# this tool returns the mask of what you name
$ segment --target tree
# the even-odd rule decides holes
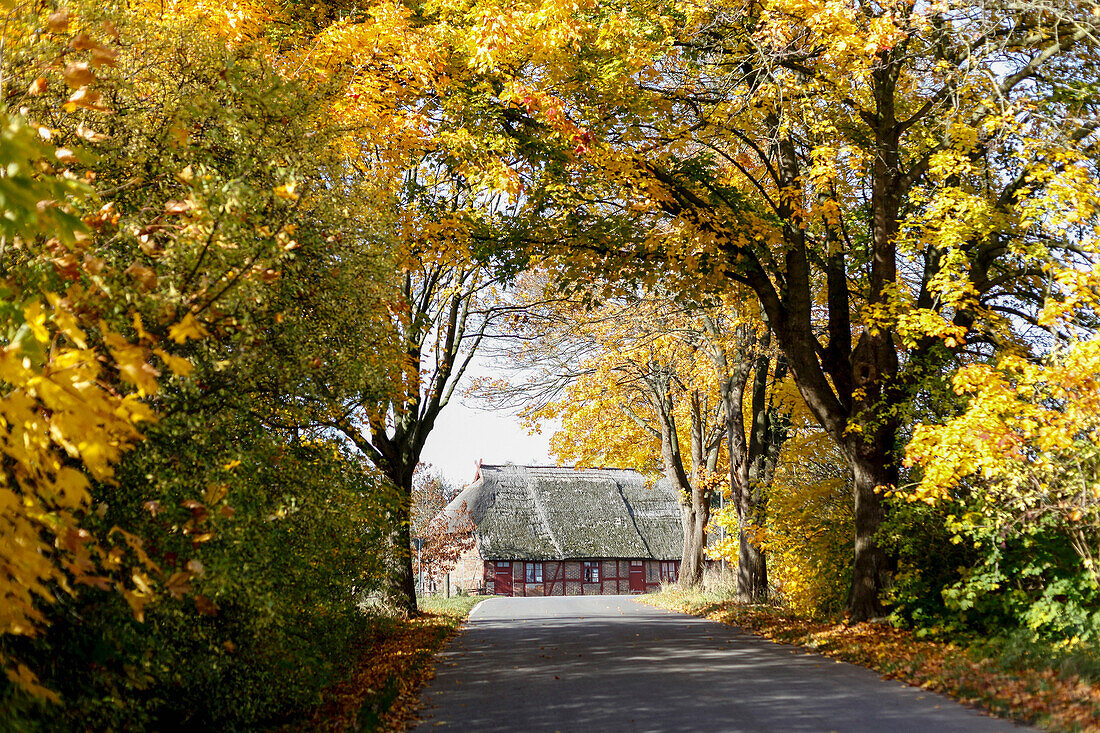
[[[451,209],[434,209],[426,193],[416,190],[399,228],[401,238],[395,241],[403,253],[401,283],[398,297],[392,304],[390,325],[401,355],[401,376],[396,395],[350,394],[330,423],[371,460],[401,492],[402,499],[389,545],[393,564],[388,596],[394,606],[408,613],[417,612],[411,554],[410,516],[414,474],[426,441],[441,411],[448,405],[483,339],[490,334],[500,312],[494,307],[493,290],[497,280],[461,250],[461,241],[467,236],[463,223]]]
[[[573,286],[567,295],[544,274],[526,273],[519,288],[523,311],[512,316],[511,348],[500,354],[517,375],[511,383],[489,380],[479,385],[483,398],[521,408],[534,427],[541,420],[565,417],[564,425],[552,440],[560,459],[585,464],[629,466],[645,472],[660,470],[682,489],[685,536],[681,579],[691,584],[700,581],[712,493],[721,484],[713,467],[697,474],[695,466],[706,466],[716,441],[727,440],[729,482],[736,509],[744,519],[738,526],[742,550],[738,580],[741,596],[759,601],[767,594],[767,570],[762,548],[753,538],[753,526],[763,527],[766,513],[765,488],[774,474],[779,448],[785,436],[785,409],[772,401],[769,390],[785,373],[784,365],[769,348],[769,334],[744,303],[734,299],[688,306],[632,288],[610,285],[601,302],[602,285]],[[655,410],[662,392],[670,397],[673,409]],[[679,485],[676,457],[680,460],[687,484]],[[678,445],[665,446],[665,436],[677,436]],[[702,492],[690,487],[701,476]],[[743,400],[751,379],[750,404]],[[667,377],[662,379],[663,360],[668,360]],[[693,446],[696,442],[703,448],[698,457]]]
[[[434,581],[452,570],[462,555],[474,547],[476,527],[466,506],[462,505],[449,516],[442,513],[459,492],[458,488],[453,486],[429,464],[420,463],[414,476],[411,529],[412,536],[420,541],[415,571],[418,575],[425,574]]]
[[[523,310],[514,316],[514,338],[519,345],[508,353],[517,378],[508,385],[482,384],[482,394],[491,399],[523,407],[521,414],[531,423],[560,418],[563,424],[551,441],[558,459],[581,466],[631,467],[646,473],[662,472],[678,494],[684,535],[679,582],[690,587],[701,582],[712,498],[723,483],[722,449],[725,429],[717,373],[705,356],[707,346],[702,311],[683,308],[663,298],[634,293],[589,306],[579,294],[571,298],[546,296],[538,291],[540,279],[531,277],[526,285],[534,290],[522,294]]]
[[[459,489],[451,484],[446,478],[429,463],[419,463],[414,473],[412,496],[412,509],[410,521],[410,531],[414,537],[423,537],[430,524],[458,493]]]
[[[152,425],[160,417],[157,400],[165,388],[195,369],[187,351],[212,332],[203,314],[238,303],[265,285],[257,275],[276,265],[283,248],[266,239],[245,250],[212,256],[205,271],[199,266],[215,237],[203,228],[229,196],[238,211],[220,234],[249,241],[258,218],[277,219],[286,204],[271,190],[283,182],[278,171],[264,170],[226,192],[213,167],[197,179],[169,145],[140,145],[165,132],[160,124],[140,125],[142,115],[170,114],[190,102],[186,75],[172,80],[176,96],[162,99],[155,112],[142,104],[157,85],[160,63],[178,72],[187,51],[142,57],[143,77],[127,73],[137,57],[122,50],[115,24],[117,8],[77,6],[54,12],[22,6],[9,13],[13,41],[2,58],[5,102],[21,107],[19,114],[5,113],[4,225],[0,247],[8,341],[4,350],[4,410],[13,463],[5,471],[4,525],[14,536],[2,544],[16,552],[5,565],[14,571],[5,578],[5,635],[36,636],[54,616],[51,607],[75,597],[77,587],[118,592],[139,620],[147,605],[167,589],[184,596],[197,572],[189,567],[164,574],[140,535],[99,524],[109,505],[96,504],[127,452],[142,442],[139,424]],[[27,666],[13,663],[8,677],[36,695],[51,697]],[[220,92],[231,98],[230,83],[256,69],[247,56],[217,91],[205,89],[206,100]],[[153,21],[127,29],[150,51],[149,35],[168,30]],[[144,164],[139,177],[122,154],[137,149]],[[258,111],[242,94],[238,120]],[[210,52],[209,44],[196,43],[198,55]],[[196,167],[207,162],[200,153],[191,157]],[[29,551],[33,560],[19,559],[19,547]],[[234,127],[223,115],[218,130]]]
[[[491,291],[500,278],[475,257],[473,232],[486,230],[502,191],[509,190],[509,170],[480,155],[467,136],[445,125],[453,91],[470,82],[467,68],[453,57],[453,46],[415,10],[398,3],[386,2],[359,9],[334,5],[256,4],[227,11],[231,43],[259,40],[279,66],[321,91],[340,90],[326,100],[325,116],[344,132],[336,145],[344,166],[329,179],[328,193],[336,198],[354,190],[361,210],[373,218],[366,238],[388,253],[393,272],[385,280],[390,289],[384,293],[386,339],[367,332],[368,344],[355,343],[354,328],[334,325],[357,358],[316,364],[304,373],[294,401],[331,430],[337,430],[378,468],[399,491],[404,499],[395,509],[388,547],[392,572],[386,599],[400,612],[416,612],[409,525],[413,474],[438,415],[448,403],[494,317]],[[383,389],[347,372],[388,363],[392,377]],[[365,267],[362,254],[348,253],[357,269]],[[362,285],[378,294],[377,282],[366,281]],[[313,333],[322,342],[327,334]]]
[[[874,537],[885,513],[880,488],[898,485],[904,406],[919,390],[924,376],[948,368],[955,358],[1019,344],[1014,326],[1034,322],[1044,263],[1081,249],[1074,234],[1077,223],[1094,217],[1094,36],[1098,21],[1087,8],[990,3],[975,7],[954,3],[828,4],[777,0],[753,5],[723,4],[687,9],[677,5],[606,4],[557,15],[536,6],[502,12],[486,7],[469,34],[478,38],[504,27],[504,41],[478,58],[496,87],[499,126],[510,138],[528,194],[528,227],[515,236],[520,252],[556,255],[564,279],[584,273],[679,282],[688,291],[743,285],[755,294],[808,408],[845,454],[854,477],[855,548],[849,612],[856,621],[881,615],[880,592],[890,581],[891,564]]]
[[[942,593],[949,607],[973,616],[1008,613],[1018,626],[1058,639],[1095,640],[1100,634],[1100,619],[1094,611],[1100,590],[1100,460],[1096,447],[1100,432],[1100,391],[1096,385],[1100,367],[1100,338],[1082,325],[1091,323],[1097,312],[1097,267],[1067,268],[1054,271],[1060,297],[1050,299],[1040,318],[1059,337],[1055,347],[1039,362],[1008,353],[995,362],[967,365],[952,376],[951,388],[966,401],[964,409],[937,424],[917,424],[906,452],[906,461],[915,468],[913,483],[896,492],[906,502],[922,502],[948,513],[946,526],[951,542],[972,547],[980,559]]]
[[[781,448],[786,439],[789,410],[774,401],[774,387],[785,379],[786,368],[782,357],[770,352],[770,337],[766,325],[726,318],[720,312],[703,316],[710,355],[718,372],[730,467],[730,488],[737,517],[737,585],[739,598],[746,602],[759,603],[767,598],[769,585],[766,556],[760,534],[767,523],[767,492],[775,476]],[[746,410],[745,395],[751,376],[750,400]],[[761,333],[754,332],[758,326],[764,326]]]
[[[306,674],[301,685],[260,685],[254,700],[220,708],[209,693],[242,678],[263,679],[280,662],[263,645],[306,659],[334,638],[307,634],[304,610],[342,615],[350,632],[360,615],[353,589],[374,582],[373,537],[387,501],[368,468],[332,443],[285,430],[278,419],[306,396],[258,387],[259,377],[278,372],[280,389],[301,365],[273,347],[282,325],[333,326],[332,311],[283,314],[290,292],[311,278],[335,298],[351,295],[328,246],[340,235],[365,245],[360,224],[322,191],[341,176],[333,148],[339,133],[320,114],[331,90],[284,78],[254,43],[228,41],[188,13],[135,12],[115,4],[74,2],[60,12],[23,3],[6,16],[1,75],[3,102],[21,111],[2,113],[5,163],[0,251],[4,329],[2,400],[7,455],[0,500],[3,565],[0,652],[8,679],[39,697],[57,699],[36,677],[65,698],[67,723],[94,718],[109,726],[132,725],[204,696],[211,716],[256,722],[296,695],[311,696],[324,678]],[[387,369],[376,361],[360,374],[359,391],[382,391]],[[350,540],[333,551],[293,542],[313,533]],[[33,709],[33,702],[4,682],[4,711]],[[363,298],[359,324],[378,324],[377,299]],[[377,250],[372,265],[349,268],[366,280],[378,279],[383,258]],[[197,669],[218,670],[208,678],[174,662],[186,646]],[[278,613],[284,632],[250,635]],[[101,700],[122,695],[130,708],[95,709]],[[135,692],[158,684],[172,694]]]
[[[40,140],[38,131],[21,114],[0,113],[0,129],[5,169],[2,192],[5,213],[2,234],[4,281],[2,323],[7,340],[0,352],[0,377],[4,386],[0,407],[4,428],[0,440],[6,459],[0,490],[0,556],[2,560],[0,634],[31,637],[40,633],[48,621],[40,606],[56,602],[59,593],[73,593],[73,585],[112,586],[101,561],[106,552],[84,525],[83,514],[92,506],[91,480],[110,480],[121,454],[139,440],[139,425],[153,418],[153,413],[138,395],[129,395],[117,384],[113,369],[140,385],[143,396],[156,391],[158,385],[146,362],[146,345],[132,343],[103,324],[100,328],[105,342],[89,344],[88,330],[92,326],[79,310],[83,300],[64,296],[63,284],[48,263],[67,259],[69,248],[88,239],[87,228],[74,213],[91,198],[89,190],[64,172],[37,177],[34,169],[42,162],[72,155]],[[4,649],[0,661],[9,679],[37,697],[57,701],[56,693],[40,685],[36,673]],[[11,277],[11,269],[25,265],[30,278]],[[8,248],[18,248],[21,262],[13,264]],[[68,201],[68,209],[51,210],[56,200]]]

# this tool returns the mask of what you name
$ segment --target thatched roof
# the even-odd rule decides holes
[[[478,549],[484,559],[551,560],[573,558],[647,558],[669,560],[681,557],[683,535],[677,498],[666,479],[653,481],[632,470],[482,465],[478,479],[467,487],[442,511],[447,520],[456,520],[464,506],[477,528]]]

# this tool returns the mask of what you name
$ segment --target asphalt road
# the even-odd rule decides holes
[[[422,695],[420,731],[730,731],[945,732],[974,733],[1027,730],[1010,723],[985,716],[936,694],[883,679],[870,670],[778,645],[719,623],[641,605],[627,596],[537,598],[491,598],[475,608],[465,629],[442,651],[434,679]]]

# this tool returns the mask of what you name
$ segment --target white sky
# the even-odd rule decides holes
[[[540,435],[528,435],[515,415],[502,410],[488,411],[473,408],[456,399],[443,408],[421,455],[421,461],[430,463],[454,484],[461,487],[473,480],[475,473],[475,462],[480,458],[484,464],[555,465],[548,453],[549,439],[553,432],[553,426],[546,426]]]

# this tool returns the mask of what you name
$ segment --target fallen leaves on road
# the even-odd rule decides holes
[[[718,600],[688,591],[672,590],[638,598],[641,602],[727,623],[779,643],[798,645],[827,656],[871,668],[887,677],[951,696],[960,702],[1007,717],[1040,725],[1050,731],[1100,731],[1100,686],[1073,676],[1064,676],[1051,669],[1031,669],[1009,672],[997,667],[988,659],[975,658],[975,651],[952,643],[916,639],[911,632],[881,624],[864,623],[852,625],[814,620],[768,606],[745,605],[732,600]]]

